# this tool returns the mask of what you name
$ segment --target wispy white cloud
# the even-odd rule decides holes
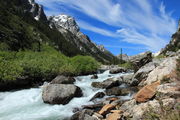
[[[87,30],[89,30],[102,35],[112,37],[120,37],[118,36],[120,35],[115,32],[111,32],[111,31],[96,27],[84,21],[78,20],[77,22],[80,27],[81,28]]]
[[[153,51],[157,51],[159,50],[167,44],[170,38],[171,34],[175,32],[176,28],[176,22],[171,16],[171,14],[166,11],[165,6],[162,2],[157,1],[153,0],[120,0],[117,2],[112,1],[114,0],[95,0],[97,1],[89,0],[36,0],[40,3],[48,7],[52,8],[55,7],[51,4],[55,2],[57,2],[56,3],[65,5],[85,14],[99,21],[112,26],[119,27],[119,30],[116,32],[111,31],[96,27],[88,23],[81,21],[78,22],[80,26],[84,29],[92,31],[98,33],[102,35],[113,37],[119,37],[124,41],[135,44],[139,44],[143,45],[148,49]]]

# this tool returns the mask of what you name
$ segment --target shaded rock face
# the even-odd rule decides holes
[[[69,103],[70,100],[75,97],[80,97],[82,96],[82,92],[80,88],[74,85],[70,85],[58,84],[48,84],[50,85],[45,85],[43,88],[42,98],[45,103],[54,104],[65,104]]]
[[[160,83],[159,81],[157,82],[150,84],[152,85],[147,85],[142,88],[135,96],[135,100],[138,102],[145,102],[149,100],[150,99],[155,95],[157,86],[161,84]]]
[[[98,79],[98,75],[96,74],[95,74],[90,78],[93,79]]]
[[[123,88],[117,87],[112,87],[114,88],[107,89],[105,90],[106,94],[106,95],[111,96],[111,95],[120,96],[124,96],[130,94],[128,93],[132,93],[138,91],[138,89],[134,87]]]
[[[137,71],[143,66],[148,63],[152,61],[152,53],[148,51],[149,52],[142,53],[138,55],[134,56],[133,55],[130,59],[130,63],[131,61],[133,63],[135,72]]]
[[[110,79],[106,80],[102,82],[92,82],[92,84],[91,85],[96,88],[104,88],[102,89],[107,88],[105,89],[111,88],[117,86],[119,86],[119,82],[118,81],[114,81]]]
[[[104,92],[99,92],[95,94],[90,100],[91,101],[95,100],[97,98],[102,98],[106,95],[105,94]]]
[[[38,20],[42,21],[47,22],[47,18],[44,12],[43,7],[43,6],[38,4],[33,0],[21,0],[22,4],[26,10],[25,11],[25,12],[29,12],[33,14],[31,15],[35,18],[33,19],[40,21]]]
[[[75,81],[76,80],[72,77],[67,77],[60,75],[58,76],[49,83],[52,84],[73,84]]]
[[[106,95],[111,96],[111,95],[120,96],[121,94],[121,88],[117,87],[112,87],[114,88],[106,89],[105,93],[106,91]]]
[[[154,69],[156,68],[156,64],[152,62],[148,63],[140,68],[134,75],[130,84],[132,85],[130,86],[134,86],[138,85],[141,81],[146,80],[146,78],[147,78],[149,73]]]

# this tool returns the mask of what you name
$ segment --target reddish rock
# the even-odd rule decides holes
[[[104,106],[103,107],[99,112],[99,114],[104,115],[114,108],[115,106],[111,104],[108,104]]]
[[[150,99],[155,95],[157,86],[161,85],[160,84],[160,82],[158,81],[156,82],[155,82],[149,85],[144,86],[135,96],[135,100],[138,102],[145,102],[149,100]]]
[[[113,113],[109,115],[106,119],[107,120],[120,120],[120,119],[122,115],[118,113]]]
[[[116,97],[108,97],[110,98],[106,98],[106,100],[113,101],[120,99]]]
[[[121,110],[112,110],[109,112],[115,113],[119,113],[119,114],[124,112]]]

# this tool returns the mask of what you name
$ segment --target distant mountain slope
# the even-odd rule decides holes
[[[78,27],[75,21],[72,17],[65,15],[68,19],[72,19],[69,21],[75,24],[67,26],[67,22],[62,23],[58,22],[56,23],[54,17],[51,17],[48,22],[45,13],[44,15],[43,7],[32,0],[0,0],[0,18],[1,16],[0,23],[0,50],[11,50],[15,51],[28,49],[36,51],[40,50],[42,44],[46,44],[52,46],[64,54],[68,56],[72,56],[80,54],[83,55],[91,55],[99,61],[104,63],[108,63],[117,62],[117,58],[108,51],[99,47],[90,40],[89,37],[80,32]]]
[[[93,56],[97,59],[99,60],[103,60],[105,62],[109,62],[109,61],[113,62],[114,59],[117,59],[113,54],[106,50],[103,46],[99,46],[92,42],[88,36],[84,34],[80,31],[80,27],[77,24],[74,18],[70,16],[63,14],[62,15],[54,16],[49,17],[50,26],[51,28],[55,27],[58,31],[60,31],[65,38],[70,42],[74,42],[79,50],[80,50],[84,53],[88,53],[86,54]]]

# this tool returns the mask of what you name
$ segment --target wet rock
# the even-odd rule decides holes
[[[106,95],[110,96],[113,95],[117,96],[121,95],[121,88],[117,87],[112,87],[114,88],[106,89],[106,91],[105,89]]]
[[[124,102],[124,100],[118,99],[113,101],[112,100],[111,104],[117,107],[121,106]]]
[[[111,88],[117,86],[119,86],[119,82],[118,81],[114,81],[110,79],[108,79],[102,82],[92,82],[92,84],[91,85],[96,88],[104,88],[102,89],[107,88],[105,89]]]
[[[103,101],[103,104],[110,104],[114,101],[118,100],[120,98],[116,97],[108,97],[108,99],[107,97],[105,101]]]
[[[76,113],[72,116],[71,116],[70,120],[97,120],[97,118],[93,117],[92,116],[94,112],[93,111],[88,109],[84,109],[83,111],[80,111]]]
[[[137,88],[131,87],[133,88],[130,87],[126,88],[114,87],[113,88],[107,89],[106,90],[105,89],[106,95],[111,96],[112,95],[119,96],[123,96],[128,94],[134,92],[135,89],[137,92]]]
[[[57,77],[50,82],[50,84],[73,84],[75,81],[76,80],[72,77],[68,77],[60,75],[57,76]]]
[[[95,100],[97,98],[102,98],[106,95],[105,94],[104,92],[99,92],[95,94],[90,100],[91,101]]]
[[[44,103],[55,104],[65,104],[69,103],[70,100],[75,97],[80,97],[82,96],[82,92],[80,88],[74,85],[66,84],[51,84],[43,86],[42,98],[44,102]]]
[[[103,107],[99,112],[100,115],[104,115],[108,113],[108,112],[114,108],[115,108],[115,106],[111,104],[108,104],[104,106]]]
[[[87,109],[96,110],[96,111],[101,109],[103,107],[103,103],[96,103],[98,104],[85,105],[82,106],[83,109]]]
[[[82,108],[75,107],[77,108],[73,108],[73,113],[75,113],[82,110]]]
[[[143,66],[148,63],[152,61],[152,53],[148,51],[149,52],[142,53],[138,55],[134,56],[133,55],[130,59],[130,62],[133,63],[135,72],[137,71]]]
[[[98,79],[98,75],[96,74],[95,74],[90,78],[93,79]]]
[[[133,88],[121,88],[121,96],[124,96],[130,94],[128,93],[132,93]],[[134,87],[134,89],[135,89],[135,88]]]
[[[159,81],[157,82],[150,84],[152,85],[147,85],[142,88],[135,96],[135,100],[138,102],[145,102],[149,100],[150,99],[155,95],[157,86],[161,84],[160,83]]]
[[[118,67],[116,68],[110,69],[109,73],[111,74],[115,74],[124,72],[128,72],[126,71],[128,70],[122,67]]]

